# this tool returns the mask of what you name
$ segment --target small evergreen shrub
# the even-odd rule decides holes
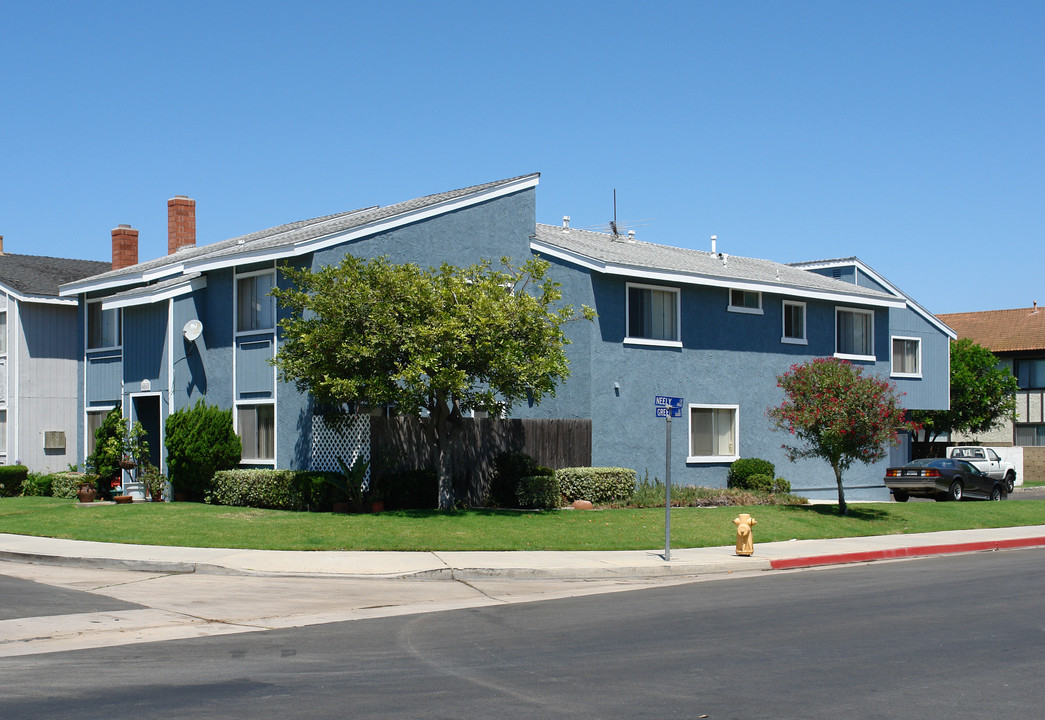
[[[52,493],[52,477],[49,475],[44,475],[37,473],[28,473],[27,478],[23,481],[21,494],[25,496],[46,497],[50,497]]]
[[[516,492],[520,478],[527,476],[533,476],[543,474],[537,471],[539,467],[533,457],[525,453],[517,452],[502,452],[494,458],[494,474],[491,485],[490,502],[497,507],[514,507],[518,500]]]
[[[568,503],[577,500],[587,500],[593,503],[604,503],[629,499],[635,490],[637,474],[634,470],[616,467],[578,467],[559,469],[556,473],[562,495]]]
[[[253,469],[236,469],[215,471],[205,498],[211,504],[285,510],[303,510],[305,505],[297,473],[291,470]]]
[[[558,479],[553,475],[545,475],[527,476],[520,478],[516,493],[519,506],[524,508],[547,509],[553,509],[559,507],[561,500],[561,494]]]
[[[90,483],[96,487],[98,483],[98,476],[76,472],[59,472],[51,475],[51,495],[56,498],[73,499],[77,498],[77,492],[80,485],[85,482]]]
[[[22,465],[10,465],[6,466],[0,466],[0,497],[13,497],[21,495],[23,490],[23,485],[28,475],[28,468]]]
[[[748,479],[754,475],[764,475],[770,477],[770,487],[766,488],[767,493],[771,488],[772,480],[775,476],[775,467],[772,462],[756,458],[742,458],[732,462],[727,478],[727,487],[741,489],[753,489],[748,483]]]
[[[789,494],[791,491],[791,485],[785,478],[776,478],[773,483],[771,492],[777,494]]]
[[[339,473],[319,471],[297,471],[297,483],[300,488],[305,506],[307,510],[327,512],[331,510],[333,502],[331,480],[335,479]]]
[[[242,445],[233,428],[232,411],[206,405],[201,399],[193,408],[179,410],[169,416],[165,423],[165,437],[168,471],[174,492],[184,494],[191,500],[201,500],[210,485],[211,479],[217,471],[233,469],[241,459]]]
[[[763,474],[754,474],[747,477],[745,481],[745,485],[742,489],[752,490],[751,491],[768,493],[772,492],[773,484],[773,480],[772,476]]]

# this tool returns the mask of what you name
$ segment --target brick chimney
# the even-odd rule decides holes
[[[179,195],[168,200],[168,254],[172,254],[182,247],[196,245],[196,228],[195,209],[196,201],[185,196]]]
[[[138,241],[139,231],[126,224],[121,224],[111,231],[112,237],[112,270],[118,270],[138,263]]]

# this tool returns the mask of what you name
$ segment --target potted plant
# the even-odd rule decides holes
[[[163,502],[165,494],[167,493],[167,478],[161,473],[159,469],[150,464],[145,466],[141,471],[140,479],[144,483],[153,502]]]
[[[378,485],[375,479],[371,478],[370,482],[364,495],[369,512],[374,513],[384,512],[385,507],[383,493],[381,489]]]
[[[363,501],[363,485],[369,469],[369,463],[358,456],[350,468],[341,458],[337,457],[337,462],[341,470],[324,479],[340,494],[340,499],[335,499],[332,504],[334,512],[358,512],[362,509]]]

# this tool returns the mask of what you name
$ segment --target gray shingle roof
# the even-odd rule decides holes
[[[58,297],[59,285],[102,273],[111,268],[111,262],[59,258],[5,253],[0,255],[0,283],[19,294],[33,296]]]
[[[732,280],[779,286],[783,292],[790,289],[827,292],[878,299],[897,300],[893,296],[773,261],[730,255],[722,256],[717,253],[614,238],[611,234],[572,229],[567,232],[557,226],[538,224],[535,239],[539,242],[591,260],[600,264],[654,271],[663,271],[691,276],[696,283],[701,279]]]
[[[114,280],[124,276],[136,277],[145,272],[154,272],[166,266],[192,261],[215,260],[234,257],[241,254],[290,247],[300,243],[341,233],[402,214],[427,208],[535,175],[530,174],[427,196],[383,207],[374,206],[286,224],[206,245],[184,247],[170,255],[99,275],[98,281]]]

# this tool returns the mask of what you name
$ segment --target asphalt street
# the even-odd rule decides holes
[[[631,718],[958,718],[1005,717],[1017,720],[1040,718],[1043,626],[1039,619],[1045,584],[1045,550],[1028,549],[750,575],[613,593],[334,623],[315,626],[0,659],[0,714],[7,720],[34,718],[341,718],[345,717],[522,718],[540,717]]]

